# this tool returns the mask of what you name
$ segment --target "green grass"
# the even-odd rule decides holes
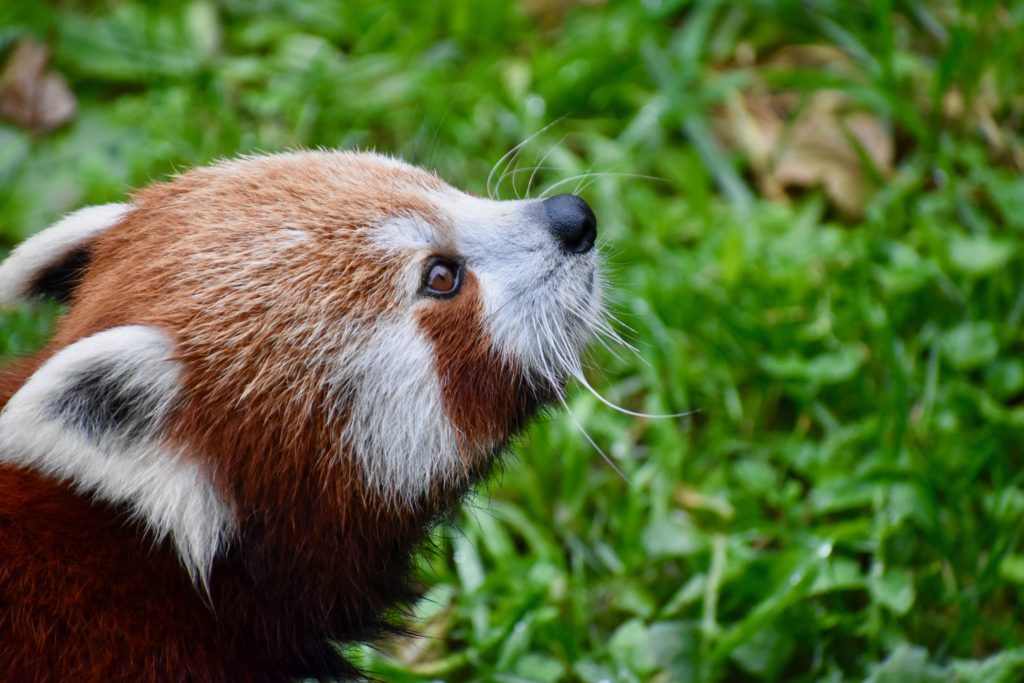
[[[640,354],[593,352],[591,381],[611,400],[647,412],[699,411],[689,418],[650,421],[616,413],[577,387],[571,391],[571,410],[630,480],[621,481],[566,416],[555,412],[532,427],[509,466],[467,506],[460,526],[440,534],[441,554],[423,560],[430,590],[415,627],[428,636],[356,652],[387,681],[1015,681],[1024,678],[1024,146],[1024,3],[807,0],[609,2],[536,19],[512,2],[344,2],[340,0],[156,3],[15,1],[0,8],[0,51],[24,33],[47,38],[81,102],[73,125],[45,138],[0,124],[0,246],[6,248],[79,205],[122,199],[131,188],[222,156],[303,146],[377,147],[430,167],[460,187],[483,193],[489,169],[508,149],[539,130],[500,189],[503,197],[525,192],[531,167],[544,159],[531,193],[588,170],[655,177],[601,176],[582,192],[595,209],[617,294],[614,309]],[[805,105],[822,90],[835,90],[878,123],[895,144],[891,173],[866,163],[864,211],[851,217],[813,187],[784,202],[763,198],[755,160],[713,134],[740,92],[787,91]],[[3,313],[0,353],[23,353],[43,342],[53,310]],[[765,63],[786,45],[829,44],[846,54],[842,69]]]

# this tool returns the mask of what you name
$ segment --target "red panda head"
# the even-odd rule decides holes
[[[0,267],[0,302],[38,296],[66,298],[71,304],[38,368],[0,412],[0,458],[57,478],[98,499],[127,508],[158,537],[168,537],[194,578],[204,582],[219,555],[245,535],[247,524],[295,536],[294,543],[320,544],[324,537],[301,540],[306,522],[336,526],[343,544],[367,524],[380,524],[370,535],[398,535],[454,503],[537,408],[560,394],[602,315],[601,286],[593,214],[583,201],[569,194],[544,200],[490,201],[458,191],[427,172],[376,154],[300,152],[224,162],[139,191],[129,203],[81,210],[23,244]]]

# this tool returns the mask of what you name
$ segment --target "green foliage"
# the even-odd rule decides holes
[[[621,481],[582,436],[573,419],[557,411],[534,425],[501,475],[467,507],[460,527],[438,534],[442,553],[422,563],[431,590],[418,609],[417,628],[429,636],[355,654],[388,681],[733,681],[737,680],[1012,681],[1024,678],[1024,526],[1024,184],[1021,180],[1024,3],[1006,2],[656,0],[573,7],[559,20],[533,18],[514,2],[195,1],[190,3],[72,2],[53,7],[17,0],[0,11],[0,49],[26,33],[53,39],[55,62],[82,101],[73,125],[44,139],[0,124],[0,243],[5,249],[78,205],[122,199],[127,191],[180,169],[238,153],[303,146],[377,147],[433,168],[457,185],[483,194],[491,166],[511,147],[539,130],[501,182],[501,196],[578,187],[596,210],[616,292],[613,310],[640,352],[594,350],[592,382],[609,399],[635,410],[659,413],[696,409],[690,418],[641,419],[615,412],[578,387],[571,391],[570,410],[628,478]],[[862,219],[844,222],[816,189],[787,203],[762,199],[752,182],[752,162],[716,135],[721,107],[758,80],[801,96],[837,89],[891,133],[898,153],[890,176],[876,178]],[[742,51],[763,55],[798,44],[831,44],[849,57],[845,69],[745,66]],[[0,353],[22,353],[43,343],[53,310],[3,313]]]

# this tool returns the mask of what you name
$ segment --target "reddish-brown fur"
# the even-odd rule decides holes
[[[465,437],[466,479],[446,483],[409,505],[399,507],[366,484],[352,457],[332,457],[344,449],[339,436],[346,412],[326,416],[325,368],[310,349],[329,357],[334,340],[322,335],[324,321],[372,321],[395,304],[390,287],[396,276],[391,259],[371,245],[367,228],[382,217],[413,214],[437,221],[436,211],[420,191],[442,185],[435,177],[324,153],[203,169],[136,193],[131,215],[93,244],[93,260],[74,293],[72,306],[47,349],[0,374],[0,400],[4,402],[48,356],[82,338],[119,325],[144,323],[164,330],[174,340],[186,372],[180,404],[169,425],[169,438],[202,463],[229,502],[238,521],[238,536],[213,565],[207,596],[193,585],[168,542],[156,543],[123,509],[92,501],[63,485],[9,465],[0,470],[0,681],[268,681],[356,674],[336,653],[330,641],[364,640],[390,629],[393,606],[407,604],[416,595],[407,578],[411,555],[430,527],[491,464],[488,454],[520,427],[539,401],[514,365],[496,357],[482,331],[478,284],[470,277],[460,299],[448,306],[427,302],[418,311],[418,322],[434,345],[449,418]],[[281,243],[276,231],[283,227],[305,232],[312,241],[298,250]],[[274,258],[259,261],[261,250],[273,250]],[[287,306],[273,298],[287,291]]]
[[[429,306],[420,311],[419,323],[434,344],[437,371],[442,383],[447,412],[452,422],[467,439],[466,448],[469,452],[519,430],[530,413],[535,409],[533,396],[526,385],[526,379],[516,367],[498,355],[484,332],[483,311],[479,297],[479,284],[471,272],[467,277],[460,298],[447,307]]]

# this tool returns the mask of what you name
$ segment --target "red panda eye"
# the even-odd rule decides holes
[[[452,261],[440,259],[431,259],[425,268],[422,289],[424,293],[437,297],[449,297],[454,295],[458,290],[461,283],[461,274],[459,264]]]

